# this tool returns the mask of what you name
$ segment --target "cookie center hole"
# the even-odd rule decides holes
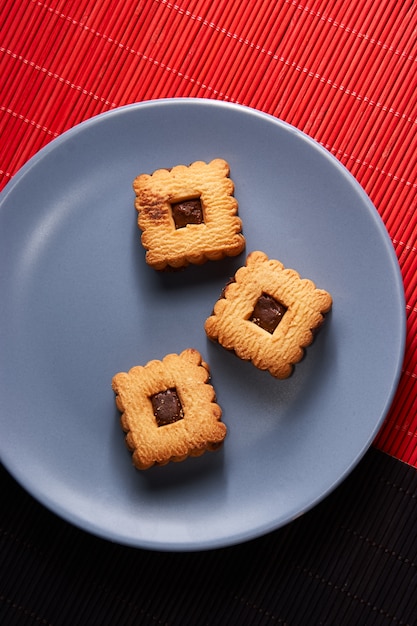
[[[158,427],[159,427],[174,423],[184,418],[183,409],[175,387],[157,393],[150,397],[154,414]]]
[[[251,315],[250,320],[268,332],[272,334],[280,323],[287,309],[283,304],[271,296],[265,293],[263,293],[258,299]]]
[[[189,224],[200,224],[204,222],[204,217],[202,204],[200,197],[182,200],[171,204],[172,217],[173,217],[176,229],[185,227]]]

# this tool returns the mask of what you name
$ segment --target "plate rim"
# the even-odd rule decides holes
[[[363,188],[346,166],[319,142],[291,124],[272,115],[246,105],[213,99],[179,97],[177,98],[164,98],[131,103],[102,112],[87,119],[66,130],[50,141],[33,155],[16,173],[0,193],[0,213],[8,197],[21,182],[29,171],[51,152],[86,128],[133,110],[138,111],[151,107],[163,107],[175,105],[207,106],[232,110],[237,110],[270,122],[300,137],[332,161],[337,167],[350,181],[367,205],[373,217],[373,222],[386,246],[396,279],[395,286],[401,294],[403,307],[399,307],[399,334],[401,338],[397,363],[392,368],[395,372],[392,378],[391,388],[383,411],[372,430],[371,436],[363,444],[344,472],[336,478],[328,488],[300,510],[296,516],[286,514],[287,518],[275,524],[269,522],[253,531],[240,532],[235,535],[209,539],[205,542],[193,543],[162,542],[139,538],[135,541],[122,537],[86,520],[82,520],[73,513],[56,502],[40,489],[28,488],[23,472],[6,458],[0,445],[1,461],[6,469],[27,492],[54,514],[78,527],[104,539],[137,548],[165,551],[183,551],[204,550],[229,546],[251,540],[286,525],[294,519],[312,509],[344,481],[357,465],[368,450],[386,418],[393,401],[401,376],[406,344],[406,318],[404,285],[400,267],[389,233],[378,211]]]

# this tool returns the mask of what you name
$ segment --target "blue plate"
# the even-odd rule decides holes
[[[369,447],[389,409],[400,375],[405,339],[405,311],[402,281],[393,247],[377,211],[356,181],[332,155],[304,134],[271,116],[237,105],[208,100],[178,99],[133,104],[92,118],[54,140],[27,163],[2,192],[0,210],[0,454],[6,469],[41,503],[76,526],[113,541],[144,548],[181,551],[219,547],[245,541],[282,526],[314,506],[345,478]],[[162,275],[146,266],[136,221],[132,181],[138,173],[218,157],[229,160],[249,251],[261,250],[333,294],[334,306],[323,328],[290,379],[278,381],[206,339],[203,324],[226,281],[245,260],[245,256]],[[114,373],[189,347],[198,349],[211,366],[214,385],[229,433],[222,450],[186,462],[136,472],[125,445],[111,387]]]

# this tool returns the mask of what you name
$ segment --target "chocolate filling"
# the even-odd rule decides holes
[[[185,227],[188,224],[200,224],[204,222],[203,210],[200,198],[194,198],[174,203],[171,205],[171,209],[176,229]]]
[[[287,309],[284,305],[268,294],[263,293],[259,298],[256,304],[251,317],[250,320],[268,332],[272,334],[282,319]]]
[[[167,389],[167,390],[159,392],[151,397],[152,406],[158,427],[159,427],[174,423],[179,420],[183,419],[184,415],[181,403],[177,394],[176,389]]]

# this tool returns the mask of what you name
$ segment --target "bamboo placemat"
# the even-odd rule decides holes
[[[0,467],[0,484],[3,496],[0,517],[0,622],[6,626],[36,625],[59,626],[86,624],[90,626],[138,625],[179,626],[216,626],[223,624],[242,626],[414,626],[417,612],[416,575],[417,562],[416,507],[417,475],[415,469],[372,447],[345,482],[314,509],[285,527],[251,542],[214,551],[186,553],[164,553],[132,549],[91,536],[54,516],[27,494]]]
[[[383,451],[417,467],[417,280],[417,214],[416,207],[417,101],[416,42],[417,10],[414,2],[359,0],[347,3],[336,0],[279,1],[165,0],[74,0],[65,3],[59,0],[3,0],[0,4],[0,132],[1,141],[0,190],[29,158],[59,134],[85,119],[124,104],[157,98],[178,97],[214,98],[247,105],[281,118],[313,137],[345,165],[367,192],[385,223],[398,257],[405,286],[407,323],[407,346],[402,374],[395,400],[375,443]]]

